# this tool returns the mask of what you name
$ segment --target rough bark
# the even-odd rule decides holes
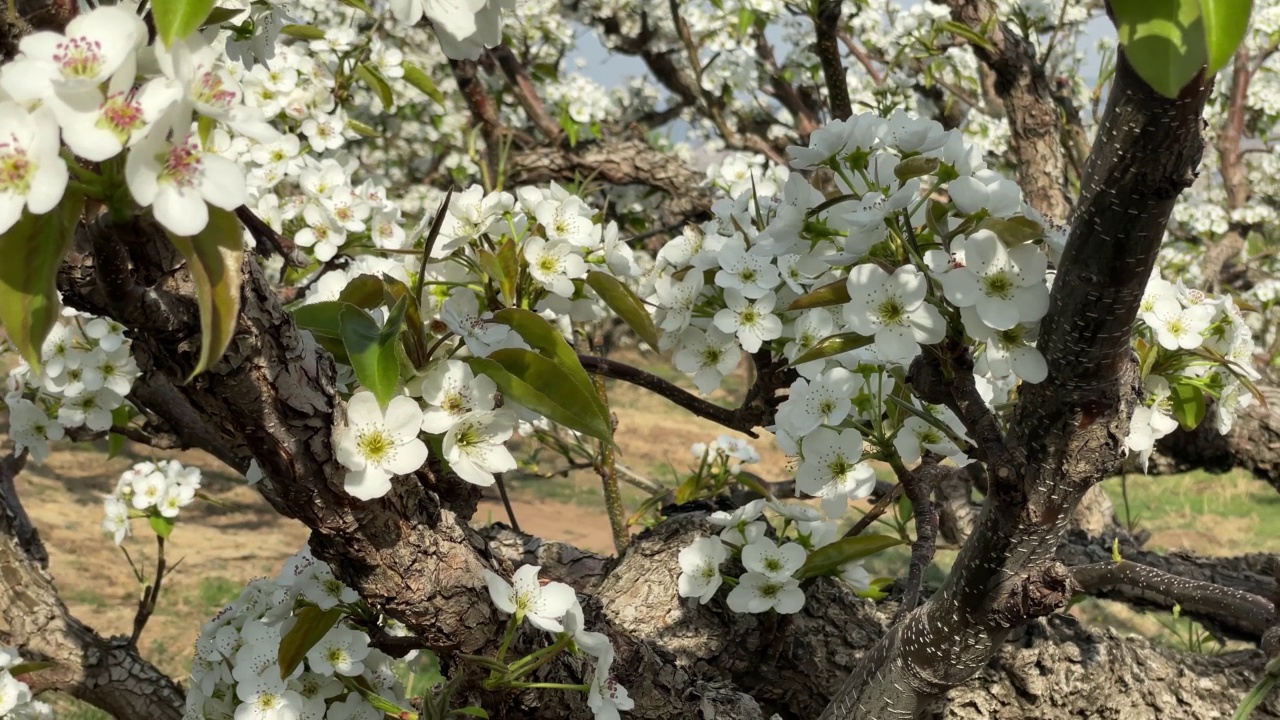
[[[13,479],[23,464],[22,460],[11,456],[0,461],[0,561],[0,641],[18,648],[24,660],[54,662],[57,666],[32,673],[24,678],[34,691],[59,690],[109,712],[119,718],[153,718],[157,720],[178,720],[182,715],[185,692],[165,674],[140,656],[138,649],[126,636],[103,638],[68,612],[47,570],[47,553],[17,500]]]

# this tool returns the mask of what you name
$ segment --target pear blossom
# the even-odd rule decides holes
[[[958,210],[967,215],[986,209],[990,215],[997,217],[1009,217],[1018,213],[1021,208],[1021,191],[1017,184],[990,170],[983,170],[974,175],[957,178],[951,181],[948,186],[948,191]]]
[[[692,375],[695,385],[702,394],[709,395],[719,387],[724,376],[732,372],[737,367],[742,353],[732,335],[721,331],[714,327],[710,327],[704,332],[695,328],[687,328],[681,338],[680,348],[673,354],[672,361],[678,370]]]
[[[59,133],[57,123],[50,109],[42,107],[30,113],[19,104],[12,102],[0,102],[0,234],[8,231],[21,217],[24,207],[31,213],[37,215],[47,213],[56,206],[62,197],[69,179],[69,173],[66,163],[59,155]]]
[[[1178,421],[1157,406],[1140,406],[1135,410],[1130,423],[1129,434],[1126,438],[1125,443],[1128,450],[1137,453],[1145,472],[1156,441],[1172,432],[1178,427]]]
[[[548,241],[539,237],[531,237],[524,245],[523,254],[529,265],[530,274],[541,285],[552,292],[564,297],[572,297],[575,289],[572,280],[586,275],[586,264],[583,258],[573,250],[573,246],[566,242],[556,241]]]
[[[689,325],[692,313],[703,288],[703,278],[700,272],[688,272],[684,277],[677,279],[671,276],[660,277],[655,283],[654,290],[660,307],[655,316],[655,322],[659,328],[670,333],[680,334]]]
[[[768,538],[761,538],[742,548],[742,563],[748,571],[762,574],[773,580],[788,580],[801,568],[807,558],[807,553],[801,544],[790,542],[784,543],[780,546]]]
[[[798,612],[804,606],[805,596],[799,586],[799,582],[793,578],[775,579],[758,572],[747,572],[740,578],[739,583],[727,596],[726,602],[731,611],[742,613],[761,613],[772,609],[781,614],[792,614]]]
[[[725,244],[719,256],[720,269],[715,276],[715,284],[722,288],[732,288],[740,292],[744,297],[753,299],[762,297],[778,285],[780,278],[778,267],[766,257],[751,253],[742,238],[736,237]]]
[[[681,550],[678,557],[681,573],[678,579],[678,591],[681,597],[697,597],[701,604],[707,604],[722,584],[719,568],[726,558],[728,552],[719,537],[703,537]]]
[[[365,671],[363,661],[369,654],[368,636],[363,632],[351,629],[340,623],[330,629],[328,633],[307,652],[306,657],[311,671],[323,675],[340,675],[350,677],[361,675]]]
[[[749,299],[738,290],[730,288],[725,290],[725,300],[727,307],[718,311],[713,320],[715,327],[724,332],[736,334],[739,342],[744,350],[749,353],[756,353],[765,341],[772,340],[781,336],[782,330],[782,322],[772,311],[776,303],[776,295],[772,292],[767,292],[757,299]]]
[[[29,452],[33,461],[40,465],[48,459],[50,452],[49,442],[60,440],[65,436],[64,426],[59,422],[52,420],[40,406],[25,398],[21,397],[7,402],[9,414],[9,435],[14,443],[14,451],[19,454],[25,450]]]
[[[492,229],[501,219],[503,214],[514,208],[514,197],[508,193],[500,192],[485,194],[482,187],[475,184],[465,191],[452,195],[446,216],[441,226],[436,245],[432,248],[432,258],[442,259],[467,242],[478,238]]]
[[[1164,297],[1156,300],[1150,313],[1144,315],[1144,319],[1156,334],[1157,341],[1162,347],[1172,350],[1182,349],[1189,350],[1200,347],[1204,342],[1204,334],[1212,322],[1215,312],[1212,306],[1204,304],[1185,306],[1173,297]]]
[[[147,39],[146,27],[140,16],[123,6],[101,6],[74,18],[68,23],[64,34],[49,31],[35,32],[23,38],[18,46],[22,56],[13,71],[14,79],[31,84],[46,83],[51,90],[67,95],[96,93],[99,86],[127,62],[132,62],[134,53]]]
[[[1035,246],[1026,243],[1009,248],[990,230],[980,230],[965,238],[956,240],[963,248],[964,266],[953,269],[939,277],[946,297],[958,307],[976,306],[978,317],[995,330],[1008,330],[1020,323],[1038,321],[1048,312],[1049,291],[1044,282],[1049,258]]]
[[[126,181],[132,195],[141,207],[152,206],[156,220],[175,235],[192,236],[204,229],[208,221],[208,204],[230,212],[248,201],[244,174],[241,168],[231,160],[206,151],[195,134],[180,135],[171,142],[158,132],[153,132],[129,153],[125,166]]]
[[[920,352],[920,344],[932,344],[941,341],[945,334],[946,326],[937,310],[925,301],[928,282],[914,265],[904,265],[890,275],[875,264],[861,264],[850,270],[848,284],[851,300],[845,307],[845,319],[853,332],[875,337],[874,348],[885,362],[907,364]]]
[[[839,425],[848,415],[852,406],[851,399],[856,380],[854,374],[845,368],[835,367],[822,373],[810,381],[800,377],[793,383],[787,400],[779,405],[776,415],[776,421],[794,436],[805,436],[822,425]]]
[[[353,395],[347,404],[345,423],[335,429],[335,451],[338,460],[347,470],[343,488],[354,497],[367,500],[383,496],[391,489],[391,476],[409,474],[420,468],[427,458],[427,446],[417,437],[422,421],[422,411],[413,399],[403,396],[392,397],[384,412],[372,392],[362,391]]]
[[[525,565],[515,571],[511,583],[487,568],[483,571],[491,598],[500,611],[517,616],[517,621],[526,619],[537,628],[550,632],[563,632],[565,628],[560,622],[576,601],[576,594],[570,586],[559,582],[551,582],[541,585],[538,578],[541,566]]]
[[[514,470],[518,465],[504,443],[510,438],[515,426],[509,412],[477,410],[463,415],[445,434],[442,448],[445,459],[456,474],[465,481],[482,486],[489,486],[495,482],[494,474]]]
[[[822,498],[824,510],[833,516],[843,515],[849,501],[868,497],[874,487],[876,477],[873,469],[861,459],[863,448],[863,436],[855,429],[835,430],[821,426],[805,436],[801,444],[802,460],[796,474],[796,488],[805,494]]]
[[[430,405],[423,412],[422,431],[430,433],[445,433],[465,415],[474,410],[493,410],[495,403],[497,388],[493,380],[485,375],[475,376],[469,365],[459,360],[450,359],[432,366],[422,379],[420,393],[423,401]]]

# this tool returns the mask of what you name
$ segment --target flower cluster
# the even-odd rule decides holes
[[[678,559],[681,570],[677,590],[682,597],[697,598],[702,605],[708,603],[726,582],[732,587],[724,600],[733,612],[754,614],[772,610],[782,614],[793,614],[804,608],[805,596],[799,581],[817,574],[807,564],[812,553],[839,540],[838,519],[844,515],[844,507],[833,517],[806,505],[781,503],[758,498],[731,512],[718,511],[709,516],[708,521],[723,528],[718,536],[701,537],[680,551]],[[860,560],[852,559],[835,568],[832,572],[858,590],[867,590],[872,583]],[[732,557],[738,559],[744,571],[738,578],[722,574],[722,566]],[[851,494],[866,498],[874,484],[874,473],[868,472],[864,482]],[[765,510],[771,511],[771,521],[763,520]],[[771,523],[776,541],[768,536]]]
[[[102,526],[104,531],[112,535],[116,544],[120,545],[130,533],[130,520],[135,517],[163,518],[160,522],[172,523],[181,509],[194,501],[201,484],[201,471],[197,467],[184,466],[176,460],[161,460],[157,462],[144,461],[136,464],[122,473],[113,492],[104,498],[105,517]]]
[[[1232,296],[1215,296],[1152,275],[1140,305],[1140,322],[1134,341],[1142,369],[1146,401],[1135,409],[1126,443],[1127,448],[1138,455],[1145,468],[1156,441],[1181,425],[1190,428],[1200,423],[1207,413],[1206,396],[1212,398],[1215,427],[1222,435],[1229,432],[1239,411],[1252,404],[1251,383],[1261,377],[1253,367],[1254,336]]]
[[[336,720],[362,720],[382,717],[390,707],[409,708],[402,684],[392,672],[390,657],[369,646],[369,635],[355,620],[367,621],[370,615],[353,590],[334,577],[330,567],[304,551],[290,559],[276,578],[252,580],[235,601],[202,627],[197,643],[184,718],[332,718]],[[295,667],[285,670],[281,665],[281,640],[293,633],[310,633],[325,629],[312,626],[325,616],[331,624]],[[336,608],[345,611],[337,621],[321,612]]]
[[[15,649],[0,645],[0,717],[12,720],[53,720],[52,708],[48,704],[34,699],[29,686],[15,675],[20,676],[25,673],[23,661]]]
[[[615,651],[609,638],[602,633],[586,630],[583,610],[572,587],[560,582],[539,583],[540,566],[525,565],[518,569],[509,582],[492,571],[485,570],[486,583],[492,600],[499,610],[511,616],[504,650],[521,622],[527,619],[532,626],[556,636],[557,640],[551,651],[568,646],[592,658],[596,664],[589,684],[586,688],[588,704],[597,720],[617,720],[620,711],[633,709],[634,705],[625,688],[611,674]],[[545,657],[533,666],[518,660],[512,667],[515,673],[527,672],[546,661]],[[529,657],[537,657],[547,651],[540,651]],[[504,660],[500,651],[499,663]]]
[[[62,439],[68,429],[83,428],[93,432],[105,432],[113,426],[113,413],[125,404],[125,399],[140,373],[121,325],[111,320],[65,309],[41,347],[41,366],[37,371],[22,360],[9,374],[8,388],[4,399],[10,414],[10,436],[14,439],[17,451],[28,450],[36,462],[43,462],[49,455],[49,442]]]

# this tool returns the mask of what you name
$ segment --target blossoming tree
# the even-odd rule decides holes
[[[0,463],[0,716],[48,717],[40,691],[61,689],[122,718],[734,718],[1067,717],[1158,713],[1168,719],[1280,712],[1269,691],[1280,672],[1275,604],[1260,559],[1221,563],[1148,554],[1118,528],[1081,522],[1081,507],[1126,457],[1146,469],[1162,437],[1209,426],[1222,437],[1250,407],[1269,409],[1255,352],[1276,342],[1274,281],[1230,269],[1267,262],[1274,210],[1274,67],[1280,8],[1235,1],[1105,4],[1120,42],[1101,43],[1097,77],[1082,76],[1091,3],[960,0],[903,8],[893,2],[726,0],[681,3],[394,0],[388,3],[167,0],[86,8],[32,0],[9,5],[0,34],[0,317],[15,361],[4,391],[14,452]],[[165,548],[184,507],[201,499],[199,470],[170,461],[134,465],[104,502],[103,530],[118,544],[154,538],[157,550],[130,637],[104,638],[66,612],[13,479],[65,437],[202,449],[245,476],[277,511],[310,527],[311,541],[272,578],[256,580],[200,630],[188,679],[167,678],[139,652],[136,641],[164,594]],[[648,532],[633,536],[621,505],[616,437],[628,420],[611,410],[605,377],[636,384],[733,431],[769,435],[795,462],[794,478],[758,478],[742,468],[759,457],[733,436],[694,448],[702,463],[677,490],[649,483]],[[612,561],[501,527],[471,527],[480,493],[517,468],[513,439],[550,449],[599,472],[619,557]],[[1187,614],[1256,648],[1209,658],[1090,631],[1058,613],[1077,595],[1100,595]],[[611,53],[638,58],[648,77],[604,88],[564,60],[586,31]],[[620,334],[687,375],[696,393],[607,355]],[[871,578],[861,560],[902,542],[912,549],[901,578]],[[938,588],[924,583],[940,535],[963,549]],[[744,364],[752,382],[737,408],[705,399]],[[430,659],[430,688],[406,687],[393,658]],[[1200,174],[1207,117],[1219,172]],[[891,508],[898,508],[898,537],[867,532]],[[705,179],[689,167],[711,156]]]

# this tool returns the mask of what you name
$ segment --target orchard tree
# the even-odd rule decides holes
[[[1275,238],[1280,7],[1235,0],[899,4],[895,2],[426,0],[315,2],[156,0],[140,6],[18,0],[0,24],[0,315],[12,354],[4,395],[14,452],[0,463],[0,716],[48,717],[38,693],[58,689],[122,718],[713,718],[1276,717],[1280,648],[1269,557],[1158,556],[1112,522],[1097,483],[1122,467],[1208,461],[1200,446],[1267,476],[1276,425],[1262,372],[1277,353]],[[202,626],[187,679],[168,678],[139,652],[137,639],[164,595],[165,550],[184,507],[201,500],[200,471],[170,460],[133,465],[104,502],[103,531],[118,544],[155,540],[156,568],[137,570],[145,588],[130,637],[103,637],[67,613],[13,479],[64,438],[203,450],[243,475],[277,511],[311,529],[309,546]],[[472,527],[477,501],[535,447],[599,474],[618,555],[607,559],[503,526]],[[746,470],[755,449],[731,436],[697,447],[702,463],[673,489],[628,471],[615,439],[629,421],[611,410],[605,378],[636,384],[730,430],[771,437],[795,461],[793,478],[759,478]],[[1188,616],[1249,648],[1209,656],[1083,626],[1060,611],[1079,596],[1107,597]],[[628,342],[688,376],[697,393],[608,355]],[[645,75],[602,85],[576,70],[604,55],[629,58]],[[862,560],[904,542],[911,555],[899,578],[872,578]],[[941,537],[962,549],[939,587],[924,581]],[[751,383],[736,408],[707,400],[742,365]],[[635,518],[623,513],[620,480],[653,493]],[[411,659],[432,682],[407,688],[392,659]],[[1199,439],[1157,450],[1178,427]],[[897,536],[867,532],[893,515]],[[874,502],[858,519],[851,501]]]

